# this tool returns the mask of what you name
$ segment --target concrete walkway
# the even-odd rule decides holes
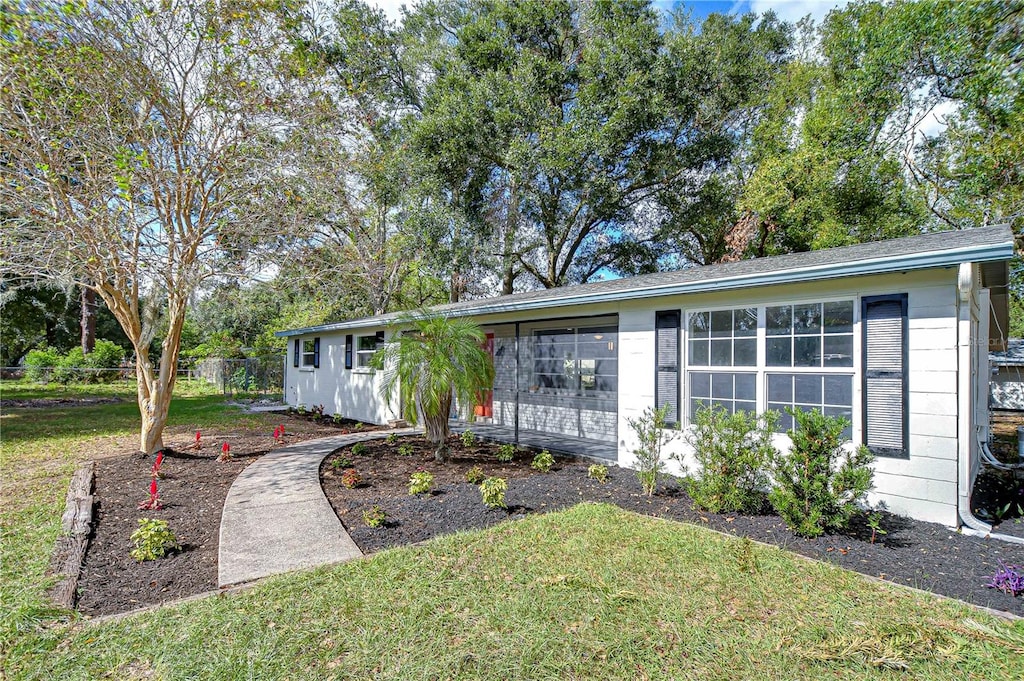
[[[416,432],[412,429],[335,436],[307,441],[272,451],[243,470],[234,481],[227,495],[221,521],[218,566],[218,584],[222,587],[294,570],[361,557],[361,552],[346,531],[323,493],[319,478],[319,468],[323,459],[335,449],[360,441],[387,437],[392,432],[403,434]]]

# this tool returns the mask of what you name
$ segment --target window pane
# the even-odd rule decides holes
[[[767,399],[770,401],[783,401],[787,403],[792,402],[793,395],[791,375],[769,375],[767,386]],[[768,406],[773,410],[775,407]]]
[[[723,311],[714,311],[710,313],[711,317],[711,333],[712,337],[730,337],[732,334],[732,310],[725,310]]]
[[[693,365],[706,366],[709,364],[709,341],[705,340],[689,341],[689,347],[688,362]]]
[[[734,341],[734,359],[733,364],[736,366],[755,366],[757,361],[756,356],[756,339],[739,339]]]
[[[782,366],[787,367],[792,366],[792,342],[789,336],[782,337],[770,337],[766,339],[766,362],[767,366]]]
[[[756,399],[756,374],[735,374],[735,399],[742,400],[752,401]]]
[[[843,335],[826,335],[824,338],[824,366],[828,366],[853,367],[853,334],[845,334]]]
[[[756,412],[756,402],[738,401],[735,404],[735,411],[739,411]]]
[[[851,406],[853,398],[852,393],[852,376],[826,375],[824,381],[824,404]]]
[[[314,353],[314,343],[313,339],[303,340],[302,349],[303,353]]]
[[[794,333],[798,334],[802,333],[817,332],[821,330],[821,304],[815,303],[794,306],[793,316],[794,326]]]
[[[766,307],[766,331],[768,335],[787,335],[791,333],[792,323],[792,306]]]
[[[710,324],[708,312],[700,312],[689,314],[689,335],[694,338],[707,338],[709,335]]]
[[[821,336],[804,336],[794,338],[794,359],[793,366],[802,367],[814,367],[821,366]]]
[[[852,438],[852,413],[849,409],[840,408],[826,407],[824,411],[826,416],[839,416],[845,418],[848,423],[842,434],[843,438],[848,439]]]
[[[696,413],[703,407],[711,403],[709,401],[700,399],[690,399],[690,417],[693,418]]]
[[[690,384],[691,396],[696,397],[710,397],[710,373],[690,373]]]
[[[822,404],[822,375],[801,375],[799,374],[794,376],[794,401],[797,403],[818,406]]]
[[[757,328],[757,308],[747,308],[734,310],[734,336],[756,336]]]
[[[793,428],[793,419],[785,410],[788,404],[769,403],[768,408],[769,410],[776,411],[780,416],[775,428],[775,432],[784,432]]]
[[[733,374],[712,374],[712,397],[720,399],[733,399]]]
[[[826,334],[837,333],[850,333],[853,329],[853,301],[841,301],[841,302],[824,303],[824,329]]]
[[[715,340],[711,340],[711,366],[731,366],[732,362],[732,341],[729,339]]]

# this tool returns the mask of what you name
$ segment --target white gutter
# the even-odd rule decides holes
[[[972,452],[977,451],[972,448],[981,446],[974,434],[974,399],[972,365],[971,311],[976,267],[974,263],[962,263],[959,268],[958,279],[959,308],[957,331],[958,431],[958,457],[957,504],[959,520],[962,524],[958,529],[964,534],[986,538],[991,538],[1024,545],[1024,538],[992,532],[992,526],[975,517],[970,508],[970,493],[972,486]]]

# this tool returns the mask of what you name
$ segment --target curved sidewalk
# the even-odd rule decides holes
[[[336,449],[356,442],[387,437],[392,432],[403,434],[415,432],[412,428],[399,430],[335,436],[312,440],[274,450],[250,465],[238,475],[228,492],[221,518],[218,566],[218,585],[222,587],[294,570],[361,557],[362,553],[345,530],[323,492],[319,477],[319,468],[323,459]]]

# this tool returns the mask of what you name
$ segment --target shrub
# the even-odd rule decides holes
[[[487,477],[480,485],[480,489],[483,503],[487,506],[493,508],[506,508],[505,495],[508,485],[505,479],[494,477]]]
[[[43,348],[30,351],[25,358],[26,372],[26,376],[29,380],[39,382],[47,382],[51,377],[52,369],[58,365],[61,359],[61,355],[54,348]]]
[[[167,521],[147,518],[139,518],[139,528],[132,533],[131,539],[136,547],[130,552],[131,557],[140,562],[157,559],[166,556],[168,552],[177,549],[178,545],[174,533],[170,530]]]
[[[544,473],[549,473],[554,463],[553,456],[546,450],[544,450],[535,456],[531,464],[531,468]]]
[[[476,437],[472,430],[467,429],[460,434],[460,439],[464,447],[470,447],[476,443]]]
[[[344,420],[344,416],[340,413],[336,413],[331,416],[334,425],[341,425]]]
[[[818,536],[825,532],[843,530],[859,510],[858,505],[871,487],[872,472],[869,466],[874,457],[862,445],[849,452],[844,451],[842,433],[849,423],[845,418],[824,416],[817,410],[807,411],[788,409],[799,427],[787,432],[793,443],[789,453],[775,455],[772,469],[775,485],[768,496],[772,505],[795,534],[808,537]]]
[[[349,457],[344,455],[340,455],[332,460],[331,463],[332,468],[336,471],[340,469],[344,469],[351,468],[355,462]]]
[[[666,430],[666,419],[669,407],[667,405],[657,409],[648,407],[639,418],[626,420],[638,440],[637,448],[632,451],[637,461],[637,476],[646,495],[653,496],[659,480],[664,474],[665,463],[662,456],[663,446],[669,442],[674,435]]]
[[[87,372],[78,371],[86,366],[84,353],[80,346],[72,348],[66,355],[61,357],[53,371],[52,376],[53,380],[66,385],[71,382],[80,379],[88,383],[92,376]]]
[[[126,354],[124,348],[114,342],[104,339],[97,339],[92,351],[85,356],[85,366],[88,368],[105,370],[94,373],[96,380],[105,381],[117,380],[120,373],[119,367],[124,363]]]
[[[341,481],[344,486],[349,489],[353,489],[362,483],[362,477],[355,468],[348,468],[342,475]]]
[[[393,445],[397,443],[398,437],[397,433],[390,433],[385,440],[388,445]]]
[[[404,444],[399,446],[398,451],[399,456],[413,456],[414,453],[413,448],[410,444]]]
[[[511,443],[507,443],[502,445],[498,448],[498,452],[496,456],[497,460],[504,463],[511,462],[514,458],[517,449],[515,445]]]
[[[465,479],[469,484],[479,485],[486,477],[482,469],[478,466],[474,466],[465,473]]]
[[[361,456],[366,452],[366,446],[364,442],[359,442],[352,445],[351,452],[353,456]]]
[[[421,470],[413,473],[410,479],[409,492],[410,495],[416,495],[428,493],[433,485],[434,477],[430,472]]]
[[[688,480],[688,492],[697,506],[713,513],[738,512],[750,513],[760,511],[764,506],[769,485],[767,470],[775,453],[771,438],[778,416],[775,412],[767,412],[759,416],[745,410],[731,414],[720,405],[699,408],[694,416],[692,428],[686,436],[700,468],[697,477]]]
[[[378,528],[383,526],[386,521],[386,512],[378,505],[374,505],[369,509],[363,511],[363,519],[365,524],[371,528]]]
[[[600,464],[593,464],[588,467],[587,476],[589,478],[594,479],[603,484],[603,483],[607,482],[608,476],[608,467]]]

